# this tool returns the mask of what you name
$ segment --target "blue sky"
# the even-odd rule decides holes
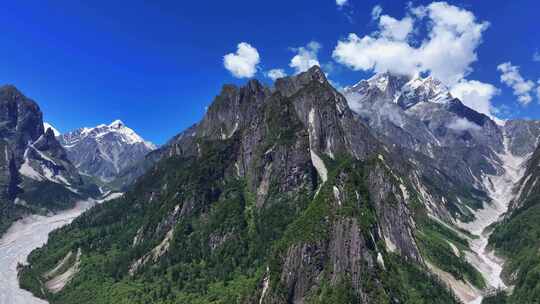
[[[313,55],[328,73],[333,82],[343,86],[352,84],[373,74],[374,70],[387,67],[388,58],[382,59],[373,54],[368,63],[359,63],[358,58],[364,58],[358,45],[351,44],[349,33],[355,33],[359,39],[368,36],[379,43],[382,36],[381,19],[385,15],[399,22],[409,15],[414,23],[410,33],[399,41],[417,49],[428,40],[434,20],[430,16],[431,1],[384,1],[350,0],[340,7],[335,0],[310,0],[286,1],[277,0],[269,2],[239,1],[162,1],[159,5],[148,1],[11,1],[4,3],[0,15],[2,34],[0,53],[0,84],[15,84],[26,95],[39,103],[46,119],[63,132],[84,126],[92,126],[119,118],[147,139],[160,144],[188,126],[198,121],[224,83],[244,84],[248,79],[235,77],[224,67],[223,56],[236,52],[238,43],[245,42],[257,51],[258,57],[254,76],[270,84],[271,80],[265,76],[270,69],[282,69],[289,75],[296,71],[289,66],[295,55]],[[447,6],[471,13],[475,19],[473,26],[485,25],[473,42],[472,53],[478,58],[465,66],[465,75],[454,81],[490,85],[491,90],[481,102],[491,105],[493,113],[503,118],[512,117],[540,118],[540,102],[536,92],[540,75],[540,61],[533,60],[535,52],[540,52],[540,34],[537,14],[540,4],[536,1],[500,1],[449,1]],[[335,50],[339,40],[361,53],[335,55]],[[415,16],[411,8],[424,7],[424,17]],[[517,99],[527,93],[531,100],[525,107]],[[373,18],[372,11],[378,4],[382,9],[381,14]],[[402,66],[400,56],[389,61]],[[421,62],[426,66],[433,65],[431,58]],[[313,41],[321,48],[311,48],[307,45]],[[506,84],[500,81],[503,71],[506,76]],[[512,63],[498,69],[499,65],[506,62]]]

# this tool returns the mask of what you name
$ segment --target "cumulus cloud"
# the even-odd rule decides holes
[[[396,19],[387,15],[382,15],[384,16],[380,16],[379,22],[379,26],[381,31],[381,36],[391,40],[396,40],[401,41],[406,40],[407,36],[412,32],[413,28],[413,19],[410,17],[406,17],[401,20]]]
[[[282,78],[287,76],[286,72],[282,69],[271,69],[273,70],[269,70],[266,74],[266,76],[274,81],[279,78]]]
[[[370,71],[380,73],[388,71],[396,73],[413,75],[421,73],[427,73],[438,79],[451,88],[451,93],[469,107],[494,118],[493,114],[496,110],[492,105],[491,100],[499,91],[492,85],[474,80],[467,80],[466,77],[472,70],[471,64],[477,60],[476,50],[482,41],[482,34],[489,26],[488,22],[479,21],[471,11],[443,2],[434,2],[426,6],[408,6],[405,17],[398,19],[382,13],[382,9],[379,5],[372,9],[372,18],[378,21],[378,29],[370,34],[361,37],[354,33],[350,33],[346,38],[338,41],[332,55],[336,61],[354,70]],[[418,36],[425,31],[426,37]]]
[[[482,34],[490,24],[478,21],[471,12],[444,2],[434,2],[427,6],[412,7],[408,9],[406,17],[400,20],[387,15],[378,15],[378,30],[368,35],[360,37],[352,32],[346,39],[339,41],[333,52],[333,57],[336,61],[356,70],[383,72],[387,71],[411,74],[422,72],[427,72],[452,87],[472,71],[471,64],[477,60],[476,50],[482,39]],[[414,42],[410,35],[415,32],[415,25],[426,24],[428,35],[420,44]]]
[[[535,86],[534,82],[530,80],[525,80],[521,75],[519,71],[519,67],[514,65],[510,62],[506,62],[497,66],[497,69],[501,72],[500,81],[513,89],[514,96],[517,96],[518,100],[522,105],[526,105],[530,103],[532,99],[531,93]]]
[[[260,57],[257,49],[253,47],[249,44],[245,42],[242,42],[238,44],[236,53],[230,53],[224,56],[224,67],[231,72],[234,77],[239,78],[249,78],[254,76],[257,70],[257,66],[260,61]]]
[[[383,10],[381,5],[377,5],[375,6],[374,6],[371,12],[372,21],[373,20],[378,20],[381,15]]]
[[[491,99],[499,93],[499,90],[491,84],[485,83],[475,80],[460,80],[451,90],[451,94],[462,101],[468,107],[480,113],[483,113],[494,118],[492,115],[496,110],[491,103]]]
[[[336,4],[340,7],[344,6],[345,5],[348,3],[348,0],[336,0]]]
[[[294,69],[296,74],[306,71],[313,66],[317,65],[321,66],[318,60],[318,52],[321,46],[318,42],[312,41],[306,47],[292,48],[297,53],[291,60],[289,66]]]
[[[458,131],[464,131],[469,130],[467,131],[473,130],[477,130],[481,129],[481,127],[470,121],[464,118],[456,118],[449,123],[447,124],[447,128],[452,129]]]
[[[398,41],[392,41],[385,38],[374,38],[370,36],[365,36],[361,38],[352,32],[346,40],[339,41],[333,52],[333,58],[338,62],[354,70],[362,70],[366,71],[371,70],[378,73],[384,72],[389,70],[400,74],[407,74],[415,71],[418,67],[418,62],[415,58],[415,50],[405,43]]]

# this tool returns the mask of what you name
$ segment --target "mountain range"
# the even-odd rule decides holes
[[[20,202],[19,189],[31,189],[23,181],[57,183],[78,194],[83,184],[113,185],[126,191],[122,197],[96,206],[59,231],[52,234],[47,244],[30,254],[29,265],[20,270],[21,287],[53,303],[488,303],[535,303],[540,297],[540,257],[540,213],[537,205],[540,122],[527,120],[502,121],[471,109],[453,96],[445,85],[434,78],[382,73],[338,92],[318,66],[306,72],[276,80],[271,88],[253,79],[243,86],[225,85],[200,121],[158,148],[142,139],[120,121],[94,128],[84,128],[57,136],[50,127],[45,133],[39,108],[18,93],[1,93],[1,102],[21,102],[38,111],[18,124],[32,126],[25,134],[5,138],[16,160],[6,163],[5,168],[15,167],[23,183],[7,175],[6,196]],[[42,168],[44,150],[51,163],[62,164],[65,170],[55,175]],[[61,288],[49,289],[46,281],[61,277],[65,279]]]
[[[120,171],[140,161],[149,152],[156,148],[153,144],[145,141],[132,130],[127,127],[119,120],[107,125],[101,125],[94,128],[83,128],[62,135],[50,124],[43,121],[43,115],[37,103],[25,96],[12,85],[0,86],[0,142],[5,156],[0,165],[0,231],[5,231],[13,221],[26,214],[36,213],[41,214],[58,211],[74,206],[76,201],[99,196],[107,191],[117,190],[116,188],[102,185],[118,176]]]

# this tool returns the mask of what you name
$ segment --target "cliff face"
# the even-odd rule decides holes
[[[68,229],[52,236],[47,246],[35,252],[30,259],[32,267],[22,272],[23,286],[54,302],[105,303],[125,300],[134,303],[177,301],[191,303],[216,301],[250,303],[378,303],[391,302],[408,303],[419,298],[437,303],[453,303],[454,297],[427,272],[416,239],[415,215],[425,211],[411,185],[410,177],[411,165],[392,149],[377,141],[356,114],[352,112],[343,96],[332,88],[319,68],[315,67],[305,73],[276,81],[275,88],[268,88],[253,80],[243,87],[224,86],[201,122],[185,131],[149,156],[155,163],[122,198],[95,208],[78,219]],[[54,295],[41,293],[38,277],[65,255],[66,243],[82,248],[82,261],[93,260],[91,264],[82,263],[79,272],[65,290]],[[123,287],[135,289],[129,295],[104,291]],[[150,282],[143,287],[135,285],[140,279]],[[84,290],[97,290],[92,298]]]
[[[76,170],[68,159],[65,151],[56,139],[51,129],[44,130],[41,111],[38,105],[32,100],[27,98],[13,86],[2,86],[0,90],[0,147],[3,156],[0,161],[0,210],[2,231],[16,218],[22,214],[39,211],[43,212],[67,207],[73,205],[75,200],[80,199],[86,195],[86,188]]]

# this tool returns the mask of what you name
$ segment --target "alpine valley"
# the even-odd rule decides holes
[[[4,233],[14,221],[30,214],[46,215],[75,207],[76,202],[103,198],[121,189],[113,185],[113,180],[121,175],[121,171],[143,160],[146,154],[156,148],[153,144],[144,140],[120,121],[116,121],[108,125],[101,125],[95,128],[84,128],[62,135],[51,125],[43,121],[43,115],[37,103],[26,97],[12,85],[0,86],[0,141],[4,156],[0,165],[0,233]]]
[[[10,253],[25,236],[16,235],[17,227],[30,227],[29,218],[48,214],[51,222],[66,221],[54,231],[9,275],[19,282],[25,297],[36,303],[80,304],[85,303],[246,303],[271,304],[288,303],[540,303],[540,146],[540,120],[500,120],[474,111],[452,95],[444,84],[435,78],[382,73],[339,91],[334,88],[317,65],[305,72],[276,80],[271,87],[252,79],[243,86],[225,85],[207,110],[202,120],[158,147],[145,140],[119,120],[92,128],[81,128],[62,135],[48,124],[45,129],[39,106],[12,86],[0,87],[0,144],[5,156],[0,164],[1,206],[2,250]],[[83,202],[93,202],[75,213],[65,213]]]

